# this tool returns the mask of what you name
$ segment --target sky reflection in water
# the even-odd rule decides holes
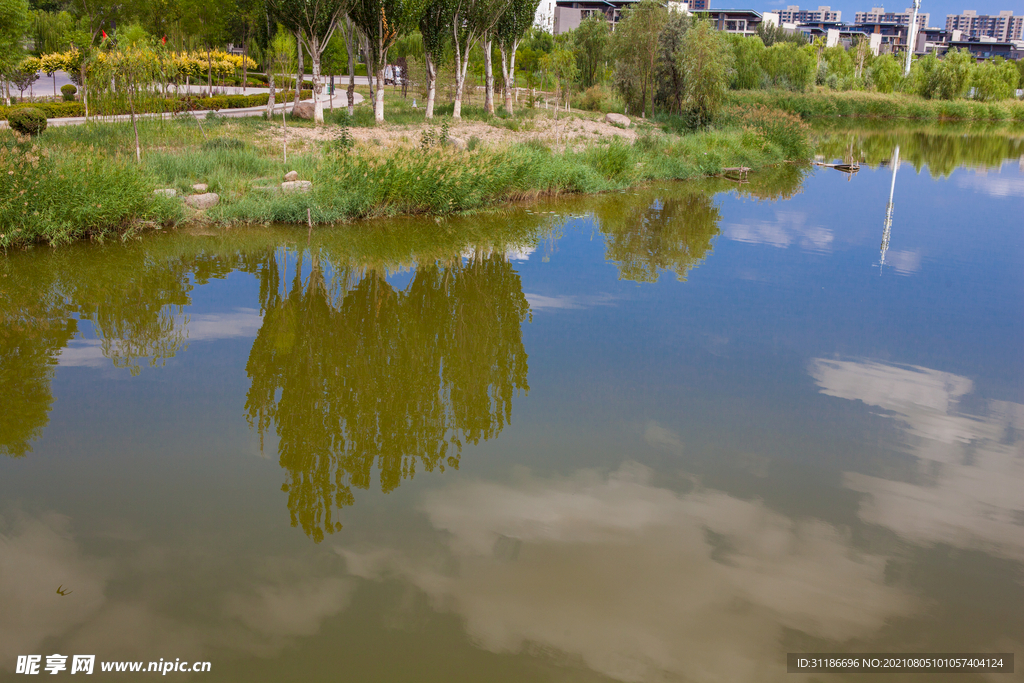
[[[213,680],[334,680],[341,669],[354,680],[783,680],[786,651],[1020,651],[1024,512],[1022,329],[1021,143],[1011,136],[955,137],[926,132],[830,134],[821,149],[840,158],[852,150],[868,164],[852,179],[832,170],[781,169],[740,187],[721,180],[554,203],[501,215],[323,231],[307,246],[305,233],[273,229],[157,237],[127,248],[86,246],[13,255],[2,265],[0,363],[4,388],[0,468],[0,678],[10,675],[17,654],[96,653],[99,659],[209,658]],[[896,179],[894,222],[884,266],[879,251],[895,141],[906,154]]]

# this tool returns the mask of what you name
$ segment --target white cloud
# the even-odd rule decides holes
[[[886,264],[892,266],[897,273],[904,275],[910,275],[916,272],[920,269],[921,261],[920,253],[916,251],[899,250],[888,251],[886,255]]]
[[[547,480],[524,476],[513,486],[471,480],[427,495],[422,506],[433,528],[443,531],[453,560],[411,556],[383,548],[361,553],[342,549],[351,571],[365,577],[404,576],[428,594],[436,608],[460,614],[473,641],[492,652],[517,652],[532,648],[567,653],[601,674],[622,680],[766,681],[785,680],[780,639],[786,628],[840,641],[874,633],[890,618],[912,610],[912,600],[885,582],[883,558],[854,552],[846,533],[823,522],[791,520],[756,501],[744,501],[710,489],[682,495],[651,485],[649,470],[629,463],[609,477],[586,471],[570,478]]]
[[[37,518],[19,514],[6,523],[0,518],[0,656],[0,668],[12,668],[17,655],[37,653],[45,640],[65,633],[90,619],[105,602],[104,592],[111,572],[108,564],[85,556],[70,534],[70,519],[50,512]],[[56,593],[59,586],[69,594],[62,596]]]
[[[209,314],[199,314],[175,316],[172,323],[176,333],[182,333],[185,340],[192,341],[211,341],[221,339],[244,337],[255,337],[262,323],[262,318],[255,309],[239,308],[232,312]],[[59,353],[58,364],[64,367],[88,367],[99,368],[106,367],[110,362],[104,352],[101,339],[74,339]],[[120,340],[112,339],[111,344],[115,350],[119,349]]]
[[[983,175],[976,173],[966,173],[958,176],[957,181],[958,187],[999,198],[1014,197],[1024,197],[1024,176]]]
[[[973,383],[968,378],[922,367],[889,365],[875,362],[851,362],[816,359],[809,369],[824,394],[865,403],[888,411],[888,416],[901,423],[908,451],[918,458],[919,472],[914,481],[894,481],[858,473],[845,473],[844,485],[865,494],[858,513],[865,522],[885,526],[911,541],[923,544],[945,543],[963,548],[975,549],[1018,560],[1024,559],[1024,441],[1019,436],[1024,425],[1024,406],[1015,403],[990,401],[986,416],[965,415],[957,411],[960,398],[973,392]]]
[[[596,306],[611,305],[618,298],[608,294],[593,296],[560,295],[550,296],[529,292],[523,292],[532,309],[536,311],[551,310],[580,309]]]
[[[659,425],[653,420],[647,423],[645,427],[643,437],[646,443],[653,447],[662,449],[677,454],[682,454],[683,450],[683,444],[681,439],[678,434],[673,431]]]
[[[794,243],[798,243],[804,250],[821,252],[830,251],[834,236],[831,230],[818,226],[806,226],[807,213],[799,212],[776,211],[776,221],[753,221],[743,224],[728,224],[725,229],[726,236],[731,240],[749,243],[764,244],[781,248],[787,248]]]

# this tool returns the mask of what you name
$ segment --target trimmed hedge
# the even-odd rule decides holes
[[[793,113],[805,118],[857,117],[880,118],[899,118],[929,120],[983,120],[1024,122],[1024,103],[1016,100],[988,103],[971,100],[928,100],[915,96],[858,92],[823,92],[797,93],[778,91],[733,91],[727,94],[727,105],[744,106],[760,105]]]
[[[11,112],[11,117],[9,122],[12,129],[19,133],[30,135],[37,135],[45,130],[47,126],[47,119],[45,114],[40,109],[33,107],[23,107]]]
[[[249,95],[222,95],[210,97],[203,97],[191,95],[175,99],[157,99],[145,102],[139,113],[173,112],[181,112],[189,110],[232,109],[265,106],[269,98],[267,93]],[[31,107],[43,111],[47,118],[84,117],[84,105],[80,102],[48,102],[7,106],[0,105],[0,120],[7,120],[10,114],[18,110]],[[90,113],[102,116],[130,113],[126,111],[108,111],[103,108],[90,107]],[[289,101],[293,98],[293,91],[277,91],[275,95],[276,102]],[[312,97],[312,90],[301,90],[300,97],[305,100]]]

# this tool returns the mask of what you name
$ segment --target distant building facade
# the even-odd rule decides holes
[[[613,30],[622,17],[622,12],[637,4],[641,0],[553,0],[551,31],[554,35],[559,35],[577,28],[584,19],[594,15],[602,16],[610,23]],[[692,9],[706,9],[711,0],[669,0],[666,4],[670,11],[687,13]],[[541,0],[543,5],[550,0]]]
[[[791,5],[783,10],[776,10],[772,13],[779,15],[779,19],[781,23],[796,23],[794,24],[829,22],[841,22],[841,11],[832,11],[830,6],[819,6],[817,10],[804,10],[795,5]]]
[[[1014,16],[1012,11],[1002,11],[997,15],[979,15],[973,10],[965,10],[961,15],[946,15],[946,31],[951,32],[958,29],[965,38],[980,38],[985,37],[1004,42],[1024,39],[1024,16]]]
[[[900,26],[909,26],[913,10],[909,8],[902,12],[888,12],[882,7],[873,7],[870,12],[857,12],[855,15],[855,25],[894,24]],[[917,24],[918,28],[925,28],[929,25],[930,14],[918,12]]]

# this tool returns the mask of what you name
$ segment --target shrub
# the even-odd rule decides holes
[[[788,160],[797,160],[806,159],[810,156],[811,150],[806,126],[797,115],[756,105],[743,111],[740,116],[740,120],[746,129],[755,132],[767,142],[777,147]]]
[[[37,135],[45,130],[47,126],[47,118],[45,113],[39,109],[34,107],[26,107],[13,110],[8,117],[8,121],[11,128],[17,132],[26,135]]]
[[[66,84],[61,87],[61,93],[65,102],[73,102],[77,93],[77,89],[75,85],[71,84]]]
[[[608,87],[601,85],[596,85],[589,88],[575,99],[574,106],[580,109],[599,112],[607,112],[617,110],[622,108],[622,104],[615,97],[613,93]]]

